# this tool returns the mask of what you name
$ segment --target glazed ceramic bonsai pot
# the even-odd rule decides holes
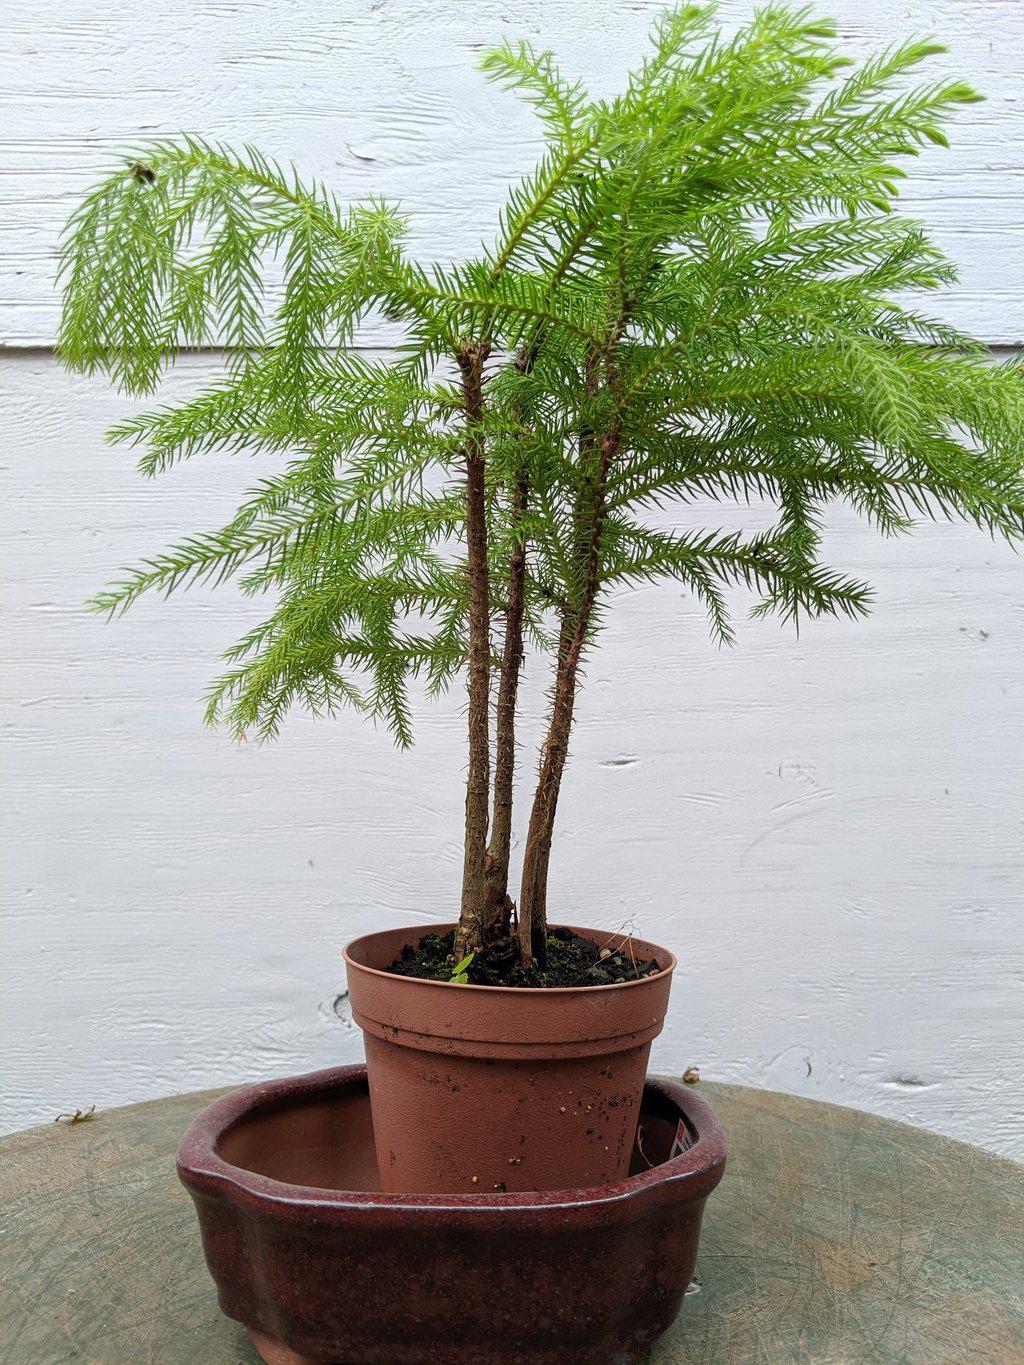
[[[648,1080],[641,1107],[640,1136],[627,1177],[600,1187],[531,1193],[416,1195],[379,1192],[365,1067],[350,1066],[248,1087],[214,1103],[195,1119],[179,1146],[178,1170],[196,1205],[207,1260],[224,1313],[244,1323],[263,1357],[282,1365],[310,1361],[354,1365],[538,1365],[571,1360],[579,1365],[620,1365],[637,1360],[676,1315],[693,1272],[704,1202],[723,1174],[724,1138],[710,1108],[689,1088],[662,1080]]]
[[[642,940],[611,939],[619,951],[658,963],[657,973],[619,984],[558,989],[505,988],[414,979],[381,970],[426,931],[422,925],[372,934],[349,943],[345,955],[353,1018],[363,1028],[381,1187],[391,1192],[426,1193],[536,1190],[598,1185],[623,1178],[628,1171],[652,1039],[662,1030],[676,960],[669,951]],[[610,940],[608,933],[576,928],[572,931],[602,944]]]

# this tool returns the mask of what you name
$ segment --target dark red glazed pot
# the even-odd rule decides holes
[[[643,940],[623,938],[576,927],[573,932],[658,964],[657,974],[616,985],[563,989],[504,988],[411,979],[381,970],[426,932],[423,925],[367,935],[349,944],[345,951],[352,1015],[363,1030],[381,1186],[390,1192],[431,1193],[556,1189],[602,1184],[622,1178],[628,1171],[651,1043],[663,1026],[676,959],[671,953]],[[429,927],[442,935],[454,926]]]
[[[642,1150],[633,1152],[633,1175],[604,1187],[535,1193],[424,1195],[378,1193],[365,1068],[353,1066],[252,1086],[213,1103],[196,1118],[178,1148],[178,1173],[195,1201],[208,1265],[224,1312],[245,1324],[264,1359],[280,1362],[332,1362],[339,1365],[554,1365],[624,1365],[637,1360],[674,1318],[692,1274],[705,1200],[721,1179],[725,1162],[724,1138],[710,1108],[686,1086],[649,1080],[641,1104]]]

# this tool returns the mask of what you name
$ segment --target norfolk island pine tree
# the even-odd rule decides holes
[[[599,630],[608,589],[671,577],[700,598],[717,640],[734,639],[724,591],[737,582],[757,594],[754,615],[866,614],[872,590],[820,563],[822,517],[830,502],[845,501],[886,537],[906,533],[920,518],[965,519],[1012,543],[1024,537],[1024,378],[1017,363],[993,364],[985,347],[907,301],[954,281],[954,267],[896,207],[901,160],[945,139],[949,114],[981,97],[959,81],[912,85],[907,74],[943,48],[930,40],[907,41],[855,66],[837,52],[834,24],[780,5],[761,9],[733,36],[722,35],[710,5],[681,5],[658,20],[648,56],[615,100],[594,100],[525,42],[492,48],[481,61],[487,77],[524,95],[541,118],[547,146],[536,168],[509,192],[495,242],[464,264],[421,266],[406,254],[402,213],[380,200],[349,207],[248,147],[239,152],[191,138],[148,146],[99,185],[73,214],[63,246],[60,354],[70,368],[104,372],[128,394],[148,394],[184,347],[223,346],[223,375],[196,396],[116,425],[109,439],[138,447],[146,476],[203,451],[278,451],[282,470],[253,488],[226,527],[189,536],[97,596],[96,608],[116,616],[144,593],[236,578],[245,592],[276,597],[273,613],[227,652],[228,671],[210,691],[206,717],[269,738],[295,703],[320,716],[347,704],[385,724],[402,747],[411,743],[409,683],[420,678],[432,695],[468,678],[468,745],[464,861],[456,959],[508,935],[515,915],[522,962],[543,961],[552,834],[584,657]],[[518,686],[526,645],[553,655],[548,720],[529,817],[517,905],[509,894]],[[665,532],[650,525],[651,509],[754,498],[776,506],[776,524],[764,533]],[[402,324],[405,344],[389,359],[369,360],[352,346],[371,312]]]

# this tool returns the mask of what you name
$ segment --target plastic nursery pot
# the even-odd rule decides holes
[[[558,989],[505,988],[419,980],[383,972],[407,943],[419,941],[424,925],[366,935],[347,945],[345,956],[353,1017],[363,1030],[381,1188],[387,1191],[417,1193],[528,1191],[598,1185],[623,1178],[629,1169],[651,1041],[662,1030],[676,958],[659,946],[633,938],[631,948],[636,957],[657,961],[658,974],[615,985]],[[608,933],[576,928],[574,932],[597,942],[607,941]]]
[[[680,1083],[649,1080],[642,1103],[643,1140],[628,1178],[599,1188],[512,1194],[403,1195],[378,1192],[365,1068],[352,1066],[247,1087],[217,1101],[198,1116],[179,1145],[178,1170],[196,1205],[207,1260],[224,1313],[244,1323],[263,1358],[278,1365],[317,1361],[364,1365],[529,1365],[623,1365],[637,1360],[674,1319],[692,1276],[704,1203],[721,1178],[725,1161],[724,1138],[710,1108]]]

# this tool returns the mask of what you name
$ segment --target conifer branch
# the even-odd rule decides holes
[[[115,616],[146,594],[235,579],[243,593],[273,595],[273,611],[226,653],[227,673],[210,692],[207,718],[272,737],[293,705],[324,715],[350,705],[408,745],[417,683],[432,696],[467,678],[469,749],[461,939],[464,952],[507,930],[517,698],[525,644],[555,654],[551,707],[526,840],[518,922],[523,956],[543,956],[551,839],[584,657],[600,630],[602,593],[667,577],[684,583],[705,607],[713,637],[732,642],[731,589],[750,590],[755,615],[860,617],[871,607],[871,587],[821,563],[828,505],[843,500],[884,535],[905,534],[919,519],[964,520],[1015,546],[1024,541],[1024,373],[1018,363],[994,364],[983,345],[934,317],[918,298],[953,284],[956,270],[898,204],[906,157],[947,141],[951,116],[979,97],[959,80],[915,83],[917,67],[943,51],[932,39],[913,39],[855,66],[842,57],[833,25],[781,4],[768,4],[728,38],[716,29],[713,5],[682,3],[658,20],[649,54],[616,99],[596,100],[529,44],[504,44],[483,58],[485,76],[523,95],[540,118],[547,146],[535,170],[511,189],[493,246],[456,265],[421,264],[407,255],[403,214],[379,200],[350,206],[258,153],[185,139],[142,147],[88,195],[71,219],[62,249],[60,355],[73,369],[103,372],[128,393],[150,393],[186,347],[225,347],[223,371],[199,393],[120,422],[109,439],[135,448],[147,477],[197,455],[277,455],[282,466],[251,490],[227,525],[148,557],[95,601]],[[655,528],[648,513],[754,499],[775,507],[775,525],[755,533]],[[401,325],[405,342],[396,355],[368,361],[354,347],[370,314]],[[505,635],[492,656],[491,621],[501,615]],[[498,683],[491,753],[491,677]]]

